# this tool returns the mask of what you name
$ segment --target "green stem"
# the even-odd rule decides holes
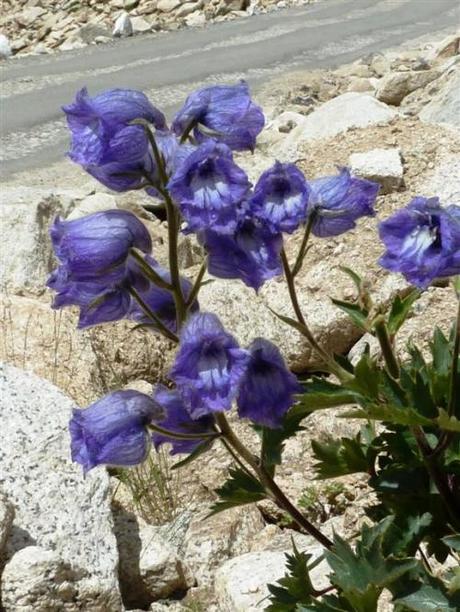
[[[278,505],[290,515],[298,525],[302,529],[311,535],[320,543],[329,550],[333,547],[333,542],[328,538],[311,523],[304,516],[290,501],[279,487],[265,468],[261,466],[257,458],[244,445],[234,433],[223,413],[216,414],[216,421],[224,438],[243,459],[247,462],[257,475],[261,483],[264,487],[269,495],[275,499]]]
[[[187,299],[186,305],[187,309],[191,307],[197,296],[200,290],[202,281],[207,268],[207,259],[205,258],[201,265],[200,269],[197,276],[195,280],[191,291]]]
[[[380,315],[374,322],[375,331],[381,347],[383,356],[389,373],[394,379],[398,379],[400,375],[400,369],[398,361],[394,352],[386,324],[385,319]]]
[[[177,321],[177,330],[180,330],[186,318],[187,310],[180,282],[180,273],[178,261],[178,243],[179,221],[175,206],[168,192],[166,190],[164,193],[167,215],[168,235],[169,263],[171,278],[171,282],[173,289],[173,296],[175,304]]]
[[[452,361],[450,381],[450,387],[448,409],[449,416],[453,415],[459,402],[459,388],[460,384],[458,372],[459,363],[460,341],[460,299],[459,299],[455,332],[455,336]]]
[[[215,433],[190,433],[174,432],[164,428],[152,422],[147,425],[149,429],[155,432],[173,439],[184,440],[196,440],[211,439],[218,438],[221,434],[217,432]]]
[[[307,246],[311,233],[311,232],[316,216],[315,210],[314,212],[313,210],[308,219],[303,238],[296,260],[292,269],[292,276],[295,277],[300,271],[302,267],[304,259],[306,254]]]
[[[161,320],[150,308],[142,298],[138,292],[133,287],[129,287],[129,291],[133,298],[135,299],[146,316],[153,320],[155,324],[164,336],[176,343],[179,342],[178,336],[169,330],[164,324]]]
[[[146,277],[159,287],[167,290],[172,292],[173,288],[172,285],[163,279],[145,260],[135,249],[131,249],[130,253],[137,262],[142,270]]]

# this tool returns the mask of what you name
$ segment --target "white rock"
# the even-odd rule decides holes
[[[186,17],[185,20],[186,24],[190,27],[201,26],[205,24],[206,22],[206,18],[204,14],[205,13],[198,12],[194,12]]]
[[[350,156],[348,165],[350,166],[352,173],[363,178],[379,183],[381,186],[380,194],[387,194],[397,190],[401,187],[403,180],[403,168],[400,151],[395,147],[390,149],[375,149],[362,153],[355,153]]]
[[[460,70],[457,70],[440,91],[420,113],[420,119],[425,122],[445,125],[455,128],[460,129]]]
[[[440,76],[439,72],[435,70],[428,70],[426,71],[405,71],[391,72],[385,75],[380,81],[376,93],[377,99],[388,104],[399,105],[406,96],[416,90],[423,87]]]
[[[351,128],[362,128],[381,123],[387,123],[397,116],[397,112],[368,94],[350,92],[341,95],[326,102],[305,118],[288,136],[278,149],[277,155],[286,162],[286,158],[296,160],[297,150],[300,144],[315,140],[330,138],[346,131]]]
[[[124,12],[116,19],[112,33],[112,36],[117,37],[127,37],[133,35],[133,27],[129,13]]]
[[[351,77],[350,82],[347,89],[350,92],[365,92],[374,91],[374,87],[372,83],[370,78],[356,77]]]
[[[21,293],[25,291],[37,293],[43,293],[48,275],[54,266],[51,245],[48,232],[53,219],[59,214],[65,216],[75,207],[75,200],[71,192],[62,192],[59,196],[48,190],[40,190],[24,187],[2,189],[0,211],[0,225],[2,238],[0,248],[0,285],[2,289],[8,288],[12,293]]]
[[[159,0],[157,3],[157,10],[161,11],[162,12],[170,12],[182,4],[181,0]]]
[[[89,214],[95,213],[117,208],[116,198],[111,194],[100,192],[88,196],[79,202],[72,211],[66,218],[69,220],[76,219]]]
[[[423,184],[421,192],[426,196],[435,196],[440,198],[441,203],[445,205],[454,204],[460,204],[460,154],[449,153],[445,153],[444,157],[438,160],[434,169],[426,178]]]
[[[53,564],[57,571],[63,569],[61,562],[69,566],[75,588],[66,607],[21,607],[12,602],[9,611],[67,610],[65,612],[109,610],[115,612],[121,610],[117,573],[118,557],[111,515],[109,479],[105,469],[97,469],[84,478],[80,467],[70,461],[68,425],[73,403],[54,386],[35,376],[8,365],[2,365],[0,371],[0,417],[2,425],[2,444],[0,448],[0,485],[15,507],[14,530],[8,541],[7,551],[13,567],[28,567],[32,573],[38,555],[38,566],[42,568],[49,554],[38,551],[31,559],[26,548],[18,558],[13,553],[33,544],[47,551],[53,551]],[[34,593],[27,573],[16,570],[10,574],[11,579],[2,581],[3,602],[12,600],[9,594],[13,590],[27,596],[27,591]],[[43,596],[40,589],[36,596]],[[43,572],[39,569],[39,573],[43,580]]]
[[[2,558],[5,548],[7,540],[10,534],[11,529],[14,517],[14,508],[6,496],[0,490],[0,559]]]
[[[147,20],[140,16],[136,16],[131,18],[132,29],[134,33],[144,33],[152,30],[152,24],[147,21]]]
[[[59,47],[60,50],[65,51],[70,51],[83,48],[86,46],[85,43],[77,38],[71,38],[71,39],[64,41]]]
[[[286,557],[284,553],[280,552],[262,551],[264,552],[251,552],[234,558],[228,561],[217,570],[215,581],[215,591],[218,597],[219,607],[220,612],[253,612],[267,608],[269,592],[266,585],[275,583],[286,574]],[[315,588],[326,588],[329,584],[325,575],[329,570],[327,564],[323,561],[313,569],[310,575]],[[309,551],[312,556],[311,562],[321,555],[324,550],[320,547],[314,547]]]
[[[1,34],[0,35],[0,59],[6,59],[11,56],[12,52],[9,40],[5,35]]]
[[[365,333],[360,339],[351,349],[348,354],[348,358],[354,367],[360,360],[366,350],[369,350],[370,357],[373,359],[380,357],[381,353],[380,344],[376,337],[369,333]]]
[[[176,18],[183,18],[198,10],[203,7],[203,2],[201,0],[194,2],[186,2],[181,5],[177,10],[175,14]]]
[[[37,6],[32,6],[30,7],[26,7],[16,18],[18,22],[22,25],[26,27],[30,25],[46,13],[46,10],[41,7]]]
[[[71,611],[79,609],[71,602],[78,597],[78,575],[71,567],[60,558],[58,553],[35,546],[27,546],[13,555],[11,559],[6,565],[2,577],[2,600],[5,612],[57,612],[61,610]],[[87,609],[96,610],[89,601]]]

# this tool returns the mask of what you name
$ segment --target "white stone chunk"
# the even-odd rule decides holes
[[[131,19],[127,12],[124,12],[116,19],[112,33],[112,37],[127,37],[133,35],[133,27]]]
[[[11,56],[12,52],[9,40],[8,39],[5,35],[1,34],[0,35],[0,59],[6,59]]]
[[[381,148],[361,153],[355,153],[350,156],[349,163],[352,173],[358,176],[381,184],[381,194],[387,194],[398,190],[401,186],[403,182],[403,168],[400,151],[396,148],[384,149],[379,149]]]

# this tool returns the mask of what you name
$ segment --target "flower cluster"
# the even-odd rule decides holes
[[[290,270],[283,249],[284,236],[303,228],[305,245],[310,232],[320,238],[336,236],[353,229],[360,218],[373,215],[379,185],[351,175],[349,170],[341,167],[336,175],[308,180],[295,165],[276,161],[253,186],[236,160],[235,152],[253,149],[265,122],[262,110],[251,100],[246,83],[236,85],[206,87],[191,94],[168,127],[165,117],[141,92],[115,89],[90,98],[85,88],[77,94],[76,101],[64,108],[72,135],[70,157],[102,183],[115,190],[145,189],[147,194],[161,199],[167,213],[171,259],[168,270],[159,265],[152,252],[152,241],[146,228],[133,213],[119,209],[96,213],[69,222],[56,218],[50,233],[58,264],[47,283],[56,293],[54,308],[74,305],[80,308],[80,328],[128,317],[180,343],[170,375],[172,389],[158,386],[150,397],[133,391],[114,392],[83,411],[75,410],[71,423],[72,455],[87,470],[99,464],[133,465],[143,460],[150,446],[170,442],[173,453],[189,453],[218,433],[215,416],[237,406],[238,415],[264,427],[278,429],[300,390],[296,377],[289,371],[277,347],[261,337],[242,349],[214,314],[200,312],[197,297],[203,275],[194,284],[179,275],[177,259],[177,235],[180,227],[184,233],[194,232],[207,253],[206,270],[217,278],[238,279],[256,291],[268,280],[286,271],[293,278],[298,270]],[[460,273],[460,209],[454,205],[442,207],[437,199],[417,198],[380,225],[380,236],[387,250],[380,260],[382,266],[403,274],[411,282],[425,289],[434,279]],[[303,262],[303,251],[295,264]]]

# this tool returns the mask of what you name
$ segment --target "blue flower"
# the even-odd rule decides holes
[[[208,270],[214,277],[229,279],[241,279],[247,286],[251,287],[257,291],[267,280],[282,273],[282,266],[280,256],[282,245],[282,234],[272,232],[264,222],[255,219],[247,218],[239,222],[233,235],[224,235],[211,231],[204,232],[200,238],[208,253]]]
[[[297,229],[300,224],[304,223],[307,215],[307,206],[310,190],[303,174],[294,164],[283,164],[276,162],[274,166],[262,174],[255,187],[254,194],[249,203],[250,209],[253,215],[266,222],[274,232],[286,232],[291,233]]]
[[[272,428],[280,427],[284,416],[294,402],[294,394],[301,392],[301,387],[296,378],[288,369],[278,348],[270,342],[261,338],[254,340],[249,349],[251,356],[245,373],[241,381],[237,401],[239,417],[248,418],[256,424]]]
[[[136,119],[143,119],[161,131],[166,129],[166,123],[163,114],[150,104],[147,98],[142,92],[125,89],[111,89],[91,98],[85,88],[77,93],[75,102],[63,107],[72,136],[72,142],[69,157],[77,163],[103,184],[116,191],[123,191],[136,188],[144,181],[145,175],[153,173],[154,165],[150,152],[148,139],[143,126],[129,124]]]
[[[197,90],[188,96],[184,105],[175,116],[172,128],[179,137],[193,125],[193,134],[198,143],[202,143],[211,137],[225,144],[234,150],[254,150],[257,135],[263,130],[265,120],[261,108],[252,102],[246,82],[242,82],[233,86],[212,86]]]
[[[406,208],[398,211],[379,225],[380,237],[387,250],[379,261],[382,266],[392,271],[402,273],[408,281],[423,289],[427,287],[435,278],[452,276],[460,273],[460,206],[452,205],[442,208],[438,198],[431,198],[415,197]]]
[[[363,216],[374,216],[375,212],[373,207],[379,190],[379,184],[352,176],[347,168],[342,168],[339,175],[320,178],[309,182],[311,192],[308,207],[308,214],[314,213],[315,217],[312,229],[313,234],[320,237],[326,237],[339,235],[355,227],[357,219]]]
[[[63,221],[58,216],[50,230],[52,244],[56,255],[72,280],[91,281],[98,277],[104,276],[105,280],[117,280],[125,275],[125,264],[131,248],[136,248],[147,253],[151,251],[152,245],[151,239],[147,229],[141,221],[133,214],[127,211],[119,210],[110,210],[102,212],[94,213],[81,218],[69,221]]]
[[[170,390],[160,384],[156,389],[154,395],[155,401],[164,409],[165,415],[161,420],[155,421],[155,424],[175,433],[195,434],[200,433],[212,433],[214,421],[213,417],[208,415],[197,419],[192,419],[184,404],[180,394],[175,390]],[[171,444],[171,454],[190,453],[197,447],[204,442],[204,439],[189,440],[172,438],[162,434],[157,433],[153,433],[152,438],[155,448],[158,449],[162,444],[167,443]]]
[[[177,387],[192,418],[196,419],[214,412],[229,410],[238,391],[238,385],[244,373],[248,359],[248,353],[238,347],[236,340],[225,330],[217,317],[209,313],[198,313],[191,317],[182,330],[179,349],[170,375]]]
[[[246,173],[233,162],[231,150],[225,145],[210,141],[199,147],[184,160],[179,166],[169,182],[168,187],[172,197],[178,205],[190,231],[200,231],[208,229],[213,229],[222,233],[230,233],[235,229],[239,213],[239,207],[247,194],[250,186]]]
[[[71,440],[71,452],[72,460],[82,465],[85,473],[94,467],[101,464],[113,466],[133,466],[142,462],[146,459],[150,446],[150,437],[147,426],[153,419],[161,419],[162,409],[151,397],[135,391],[126,390],[111,393],[94,403],[84,410],[74,409],[69,425]]]

